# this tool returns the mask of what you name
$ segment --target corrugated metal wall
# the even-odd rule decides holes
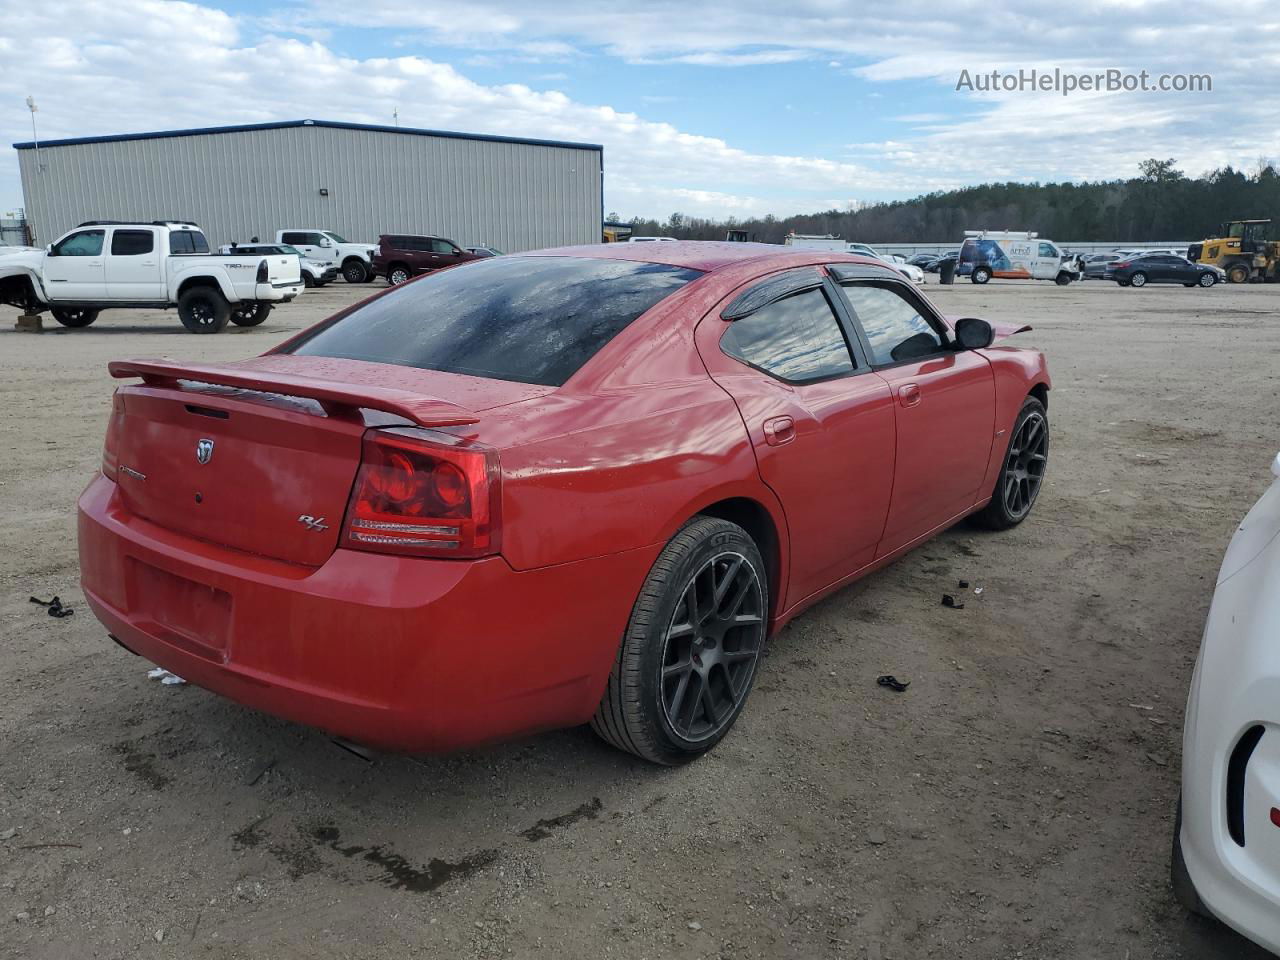
[[[27,213],[41,245],[88,219],[188,219],[201,224],[212,243],[274,238],[275,230],[293,227],[330,229],[352,241],[375,242],[379,234],[400,232],[444,235],[463,245],[491,244],[509,252],[568,244],[600,242],[602,213],[601,151],[597,149],[310,126],[40,147],[38,172],[35,149],[18,150]]]

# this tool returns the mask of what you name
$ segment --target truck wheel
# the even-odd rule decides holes
[[[81,308],[76,309],[66,308],[52,308],[51,313],[55,320],[62,325],[71,328],[82,328],[91,325],[98,317],[100,310]]]
[[[1063,286],[1069,285],[1072,281],[1071,275],[1065,272],[1060,272],[1055,279],[1056,285]]]
[[[402,264],[395,264],[389,270],[387,274],[388,283],[394,286],[399,285],[410,279],[410,273],[408,267]]]
[[[249,302],[238,305],[232,309],[230,318],[232,322],[239,326],[246,327],[256,326],[263,323],[273,308],[272,304],[264,303]]]
[[[343,263],[342,268],[342,272],[345,280],[349,283],[362,283],[367,282],[370,278],[370,272],[366,264],[360,259],[353,257]]]
[[[1250,269],[1246,264],[1237,263],[1228,268],[1227,273],[1227,279],[1232,283],[1244,283],[1248,281],[1250,276]]]
[[[975,267],[971,275],[971,282],[975,284],[985,284],[991,279],[991,272],[988,267]]]
[[[191,288],[181,295],[178,302],[178,313],[185,328],[190,332],[200,334],[213,334],[222,331],[229,321],[231,309],[229,304],[216,288],[201,286]]]
[[[304,272],[302,276],[304,287],[309,289],[316,285],[309,274]]]

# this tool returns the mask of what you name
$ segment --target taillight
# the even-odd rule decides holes
[[[117,427],[118,421],[124,417],[124,401],[118,390],[113,393],[111,414],[109,418],[104,445],[102,459],[102,473],[114,482],[117,478],[118,462],[116,451],[118,431]]]
[[[353,549],[418,556],[473,558],[497,553],[500,543],[500,472],[496,451],[472,444],[450,443],[451,438],[429,439],[412,430],[371,430],[364,436],[362,458],[343,526],[342,545]]]
[[[1114,263],[1111,265],[1113,269],[1126,269],[1133,264],[1129,261],[1121,261],[1123,262]]]
[[[269,279],[269,275],[267,262],[265,259],[261,261],[257,270],[256,281],[258,283],[266,283]]]

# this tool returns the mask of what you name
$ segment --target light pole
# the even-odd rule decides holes
[[[40,170],[39,146],[36,122],[36,113],[38,108],[33,97],[29,95],[26,99],[26,104],[31,114],[31,118],[33,133],[33,141],[35,149],[35,167],[37,174]]]

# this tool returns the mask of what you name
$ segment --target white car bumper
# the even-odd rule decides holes
[[[1280,953],[1280,483],[1277,479],[1249,513],[1231,540],[1220,572],[1192,682],[1185,719],[1182,786],[1183,820],[1180,842],[1188,873],[1201,901],[1221,920],[1271,951]],[[1279,456],[1272,470],[1280,477]]]

